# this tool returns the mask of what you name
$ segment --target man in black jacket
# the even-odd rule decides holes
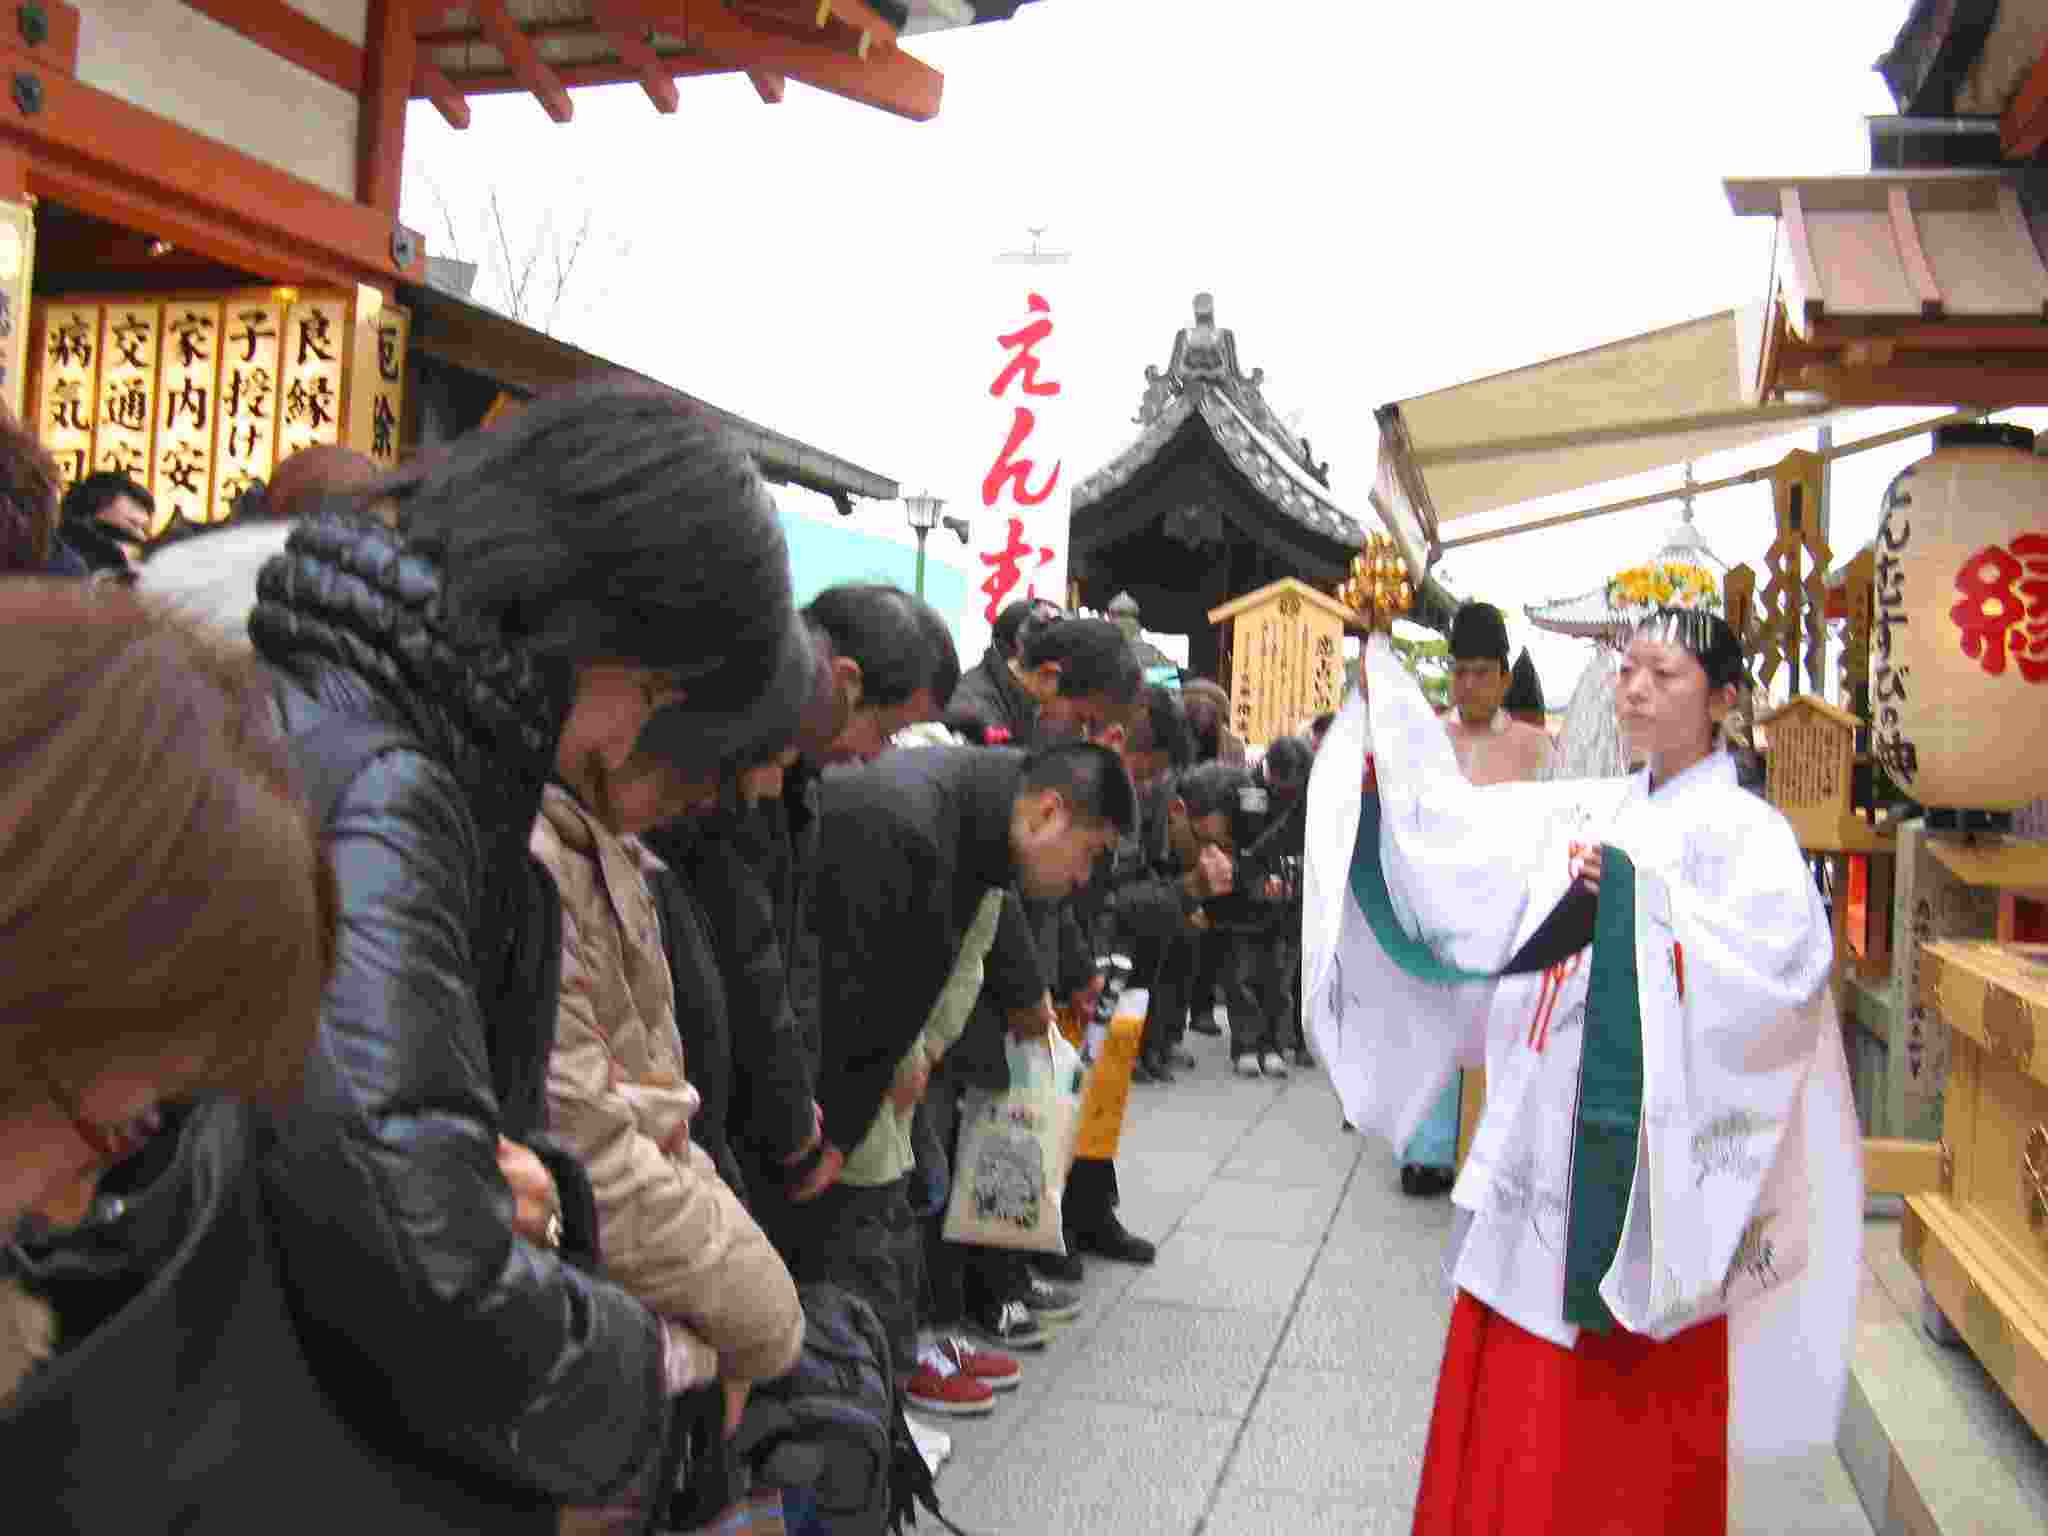
[[[1120,861],[1109,901],[1110,920],[1122,940],[1132,947],[1132,984],[1151,991],[1142,1057],[1156,1076],[1166,1077],[1165,1056],[1184,1025],[1189,1008],[1205,1001],[1192,991],[1193,948],[1212,931],[1204,904],[1232,893],[1235,877],[1233,811],[1252,777],[1242,766],[1215,762],[1199,764],[1156,786],[1147,804],[1146,841],[1139,859]]]
[[[1134,820],[1133,790],[1115,753],[1089,744],[1069,743],[1032,753],[941,746],[893,753],[860,770],[826,778],[823,789],[814,913],[827,1007],[818,1090],[828,1141],[851,1148],[865,1137],[954,964],[964,937],[989,891],[1007,891],[1027,902],[1055,903],[1076,890]],[[988,962],[976,1013],[997,1018],[1016,1039],[1041,1039],[1054,1024],[1050,985],[1033,943],[1015,929],[1023,908],[1008,901]],[[965,1080],[1000,1089],[1008,1080],[998,1031],[994,1062],[948,1078],[950,1094]],[[899,1231],[910,1223],[907,1194],[898,1186],[881,1221]],[[956,1050],[977,1052],[990,1044],[972,1021]],[[1011,1296],[968,1298],[1000,1310],[1016,1304]],[[915,1263],[916,1246],[896,1248],[903,1270]],[[896,1281],[914,1292],[920,1277],[905,1272]],[[951,1125],[936,1130],[950,1144]],[[999,1343],[1028,1342],[997,1334]]]
[[[792,610],[786,546],[751,465],[700,412],[653,387],[609,382],[537,402],[507,423],[450,444],[364,493],[398,505],[403,535],[367,517],[305,521],[261,575],[249,633],[282,677],[278,703],[302,764],[340,778],[324,831],[340,902],[338,950],[300,1112],[265,1169],[280,1266],[311,1361],[359,1432],[473,1490],[476,1529],[554,1531],[557,1507],[653,1496],[683,1354],[650,1311],[557,1252],[562,1223],[515,1214],[559,1194],[569,1167],[543,1168],[508,1144],[501,1085],[545,1071],[557,998],[540,959],[560,952],[561,916],[526,847],[548,778],[571,778],[608,808],[646,807],[790,723],[810,696],[817,659]]]
[[[1142,667],[1126,636],[1116,625],[1102,620],[1063,618],[1026,626],[1018,657],[999,660],[994,651],[962,678],[946,707],[945,724],[979,745],[1028,746],[1049,736],[1088,736],[1124,718],[1142,684]]]

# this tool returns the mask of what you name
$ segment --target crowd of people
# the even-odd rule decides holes
[[[1148,680],[1124,629],[1031,599],[1002,612],[987,654],[965,671],[944,618],[889,585],[838,585],[798,607],[776,510],[751,463],[696,406],[651,386],[607,381],[558,394],[386,473],[339,449],[298,457],[227,526],[149,553],[147,493],[96,475],[70,488],[19,424],[0,422],[0,943],[0,1422],[19,1510],[39,1529],[233,1529],[288,1518],[310,1530],[738,1531],[753,1510],[795,1533],[876,1531],[932,1490],[903,1410],[985,1415],[1082,1301],[1086,1263],[1152,1264],[1156,1245],[1121,1222],[1114,1137],[1080,1148],[1061,1192],[1059,1244],[985,1247],[946,1235],[970,1127],[1057,1035],[1088,1046],[1124,986],[1149,997],[1133,1077],[1163,1091],[1199,1063],[1185,1035],[1229,1031],[1227,1071],[1261,1081],[1313,1063],[1299,990],[1311,769],[1336,727],[1325,715],[1250,761],[1214,682]],[[1571,1162],[1571,1056],[1524,1035],[1517,1009],[1578,991],[1604,870],[1596,847],[1555,880],[1588,932],[1482,994],[1503,1027],[1456,1021],[1466,993],[1416,993],[1392,970],[1372,1013],[1383,1055],[1331,1065],[1349,1115],[1406,1140],[1404,1190],[1444,1193],[1458,1102],[1447,1040],[1485,1033],[1491,1086],[1455,1268],[1459,1291],[1417,1529],[1502,1530],[1495,1494],[1562,1513],[1625,1398],[1636,1507],[1725,1509],[1726,1472],[1698,1400],[1730,1397],[1728,1313],[1806,1263],[1802,1206],[1760,1250],[1748,1185],[1698,1216],[1722,1246],[1687,1297],[1584,1290],[1503,1211],[1517,1158]],[[1620,718],[1649,771],[1595,796],[1637,855],[1736,836],[1771,856],[1765,903],[1675,882],[1667,901],[1706,987],[1803,1062],[1828,929],[1781,822],[1735,787],[1719,735],[1740,691],[1740,645],[1695,614],[1645,626],[1621,667]],[[1471,970],[1419,969],[1435,984],[1487,977],[1545,902],[1514,849],[1550,823],[1465,789],[1550,775],[1548,740],[1508,718],[1506,628],[1473,604],[1452,629],[1454,713],[1439,720],[1376,650],[1372,724],[1343,737],[1394,808],[1380,881]],[[1842,1204],[1833,1059],[1806,1079],[1730,1058],[1723,1102],[1766,1105],[1740,1167],[1768,1174],[1791,1122],[1815,1224]],[[1532,1461],[1498,1383],[1518,1379],[1575,1414]],[[1432,1013],[1445,1015],[1441,1057],[1403,1059]],[[1645,985],[1643,1033],[1679,1026]],[[1632,905],[1600,916],[1625,942]]]
[[[1113,1159],[1079,1158],[1063,1199],[1064,1255],[950,1243],[942,1221],[963,1118],[1008,1087],[1018,1046],[1086,1030],[1113,956],[1154,994],[1141,1075],[1169,1083],[1222,989],[1239,1069],[1255,1076],[1307,1058],[1288,975],[1306,745],[1247,770],[1211,686],[1148,686],[1120,628],[1029,601],[1003,613],[989,654],[964,674],[947,623],[920,598],[886,585],[835,586],[798,609],[775,511],[750,464],[705,417],[667,393],[615,382],[566,392],[385,474],[339,449],[300,456],[224,527],[149,551],[150,498],[130,480],[94,474],[66,490],[29,433],[7,424],[4,716],[8,1207],[0,1429],[25,1466],[16,1497],[72,1529],[253,1520],[317,1498],[323,1527],[659,1529],[722,1510],[757,1385],[787,1377],[848,1305],[872,1311],[901,1403],[928,1414],[987,1413],[1052,1327],[1078,1314],[1083,1258],[1149,1264],[1155,1247],[1121,1225]],[[791,1530],[848,1529],[801,1480],[776,1491]],[[1236,860],[1264,847],[1257,899],[1233,904]]]

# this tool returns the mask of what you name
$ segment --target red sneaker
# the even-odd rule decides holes
[[[904,1399],[907,1406],[923,1412],[940,1415],[963,1416],[985,1415],[993,1411],[994,1394],[992,1389],[957,1369],[944,1371],[921,1362],[904,1383]]]
[[[940,1338],[936,1346],[939,1352],[961,1374],[998,1392],[1005,1392],[1015,1389],[1021,1381],[1021,1366],[1015,1358],[998,1351],[977,1349],[961,1337]]]

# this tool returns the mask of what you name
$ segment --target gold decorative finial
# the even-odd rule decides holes
[[[1352,564],[1350,576],[1338,590],[1339,599],[1364,617],[1368,629],[1390,632],[1393,620],[1408,613],[1413,606],[1414,591],[1406,563],[1391,537],[1375,533],[1369,534]]]

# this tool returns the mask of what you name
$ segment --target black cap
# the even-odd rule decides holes
[[[1545,703],[1540,680],[1529,651],[1525,646],[1513,666],[1510,683],[1502,705],[1511,715],[1520,712],[1544,713]]]
[[[1496,660],[1506,667],[1509,659],[1509,644],[1505,620],[1499,609],[1490,604],[1474,601],[1461,605],[1453,620],[1449,637],[1449,650],[1453,660]]]

